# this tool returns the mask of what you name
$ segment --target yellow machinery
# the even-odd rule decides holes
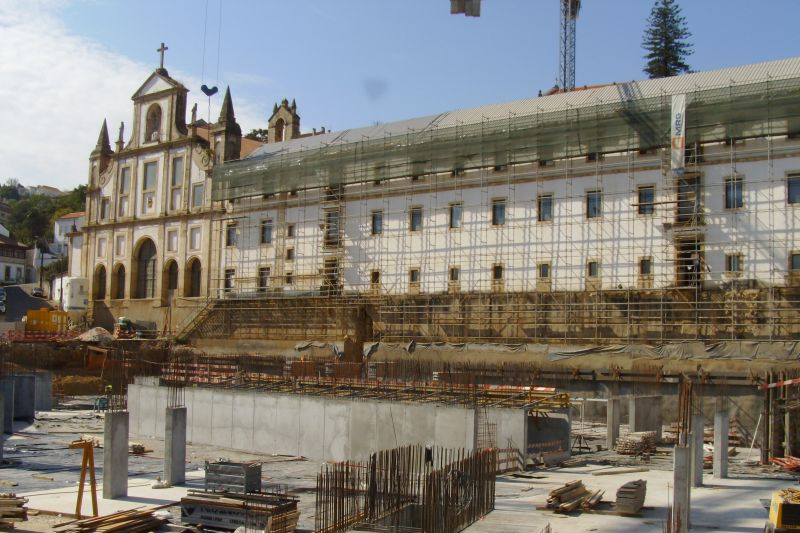
[[[25,330],[28,333],[59,333],[67,331],[68,327],[68,316],[66,312],[53,310],[45,308],[35,310],[28,310],[26,315]]]
[[[800,489],[787,488],[780,490],[774,492],[770,504],[768,520],[764,528],[764,533],[780,533],[785,532],[800,531]]]

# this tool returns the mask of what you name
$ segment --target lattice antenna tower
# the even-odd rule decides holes
[[[576,22],[581,5],[581,0],[561,0],[560,58],[558,79],[557,84],[560,89],[566,91],[575,89],[575,51],[576,29]]]

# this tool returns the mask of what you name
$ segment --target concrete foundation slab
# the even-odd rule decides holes
[[[714,478],[722,479],[728,477],[728,457],[729,435],[729,407],[727,398],[718,397],[715,403],[714,432],[713,474]]]
[[[656,442],[662,442],[662,396],[631,396],[629,402],[629,424],[631,432],[652,431],[656,431]]]
[[[103,498],[110,499],[125,497],[128,491],[128,460],[129,412],[117,411],[119,412],[106,412],[104,426],[104,450],[103,473]]]
[[[165,453],[164,480],[170,485],[176,485],[185,483],[186,446],[187,409],[184,407],[173,407],[171,408],[166,408],[165,417]]]

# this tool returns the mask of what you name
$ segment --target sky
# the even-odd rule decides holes
[[[480,18],[449,14],[449,0],[0,0],[0,182],[13,177],[26,185],[48,184],[67,190],[87,182],[89,154],[95,145],[102,121],[107,118],[112,142],[122,120],[130,133],[131,96],[158,64],[160,42],[166,43],[165,65],[171,76],[189,87],[189,108],[197,101],[200,117],[216,120],[225,86],[230,85],[237,119],[244,132],[265,127],[274,102],[296,99],[303,132],[325,127],[336,131],[469,107],[533,97],[555,85],[558,67],[559,0],[483,0]],[[800,42],[795,38],[800,0],[679,0],[690,29],[695,53],[688,59],[693,70],[708,70],[800,55]],[[577,23],[576,80],[577,86],[644,79],[641,41],[653,0],[585,0]],[[199,91],[203,83],[221,88],[210,101]]]

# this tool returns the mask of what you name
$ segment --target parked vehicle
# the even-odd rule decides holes
[[[5,288],[0,287],[0,301],[5,302],[7,296]]]
[[[44,297],[44,294],[42,288],[38,287],[34,287],[31,291],[31,295],[35,297],[40,297],[40,298]]]
[[[6,303],[3,299],[3,301],[0,301],[0,314],[5,314],[6,312]]]

